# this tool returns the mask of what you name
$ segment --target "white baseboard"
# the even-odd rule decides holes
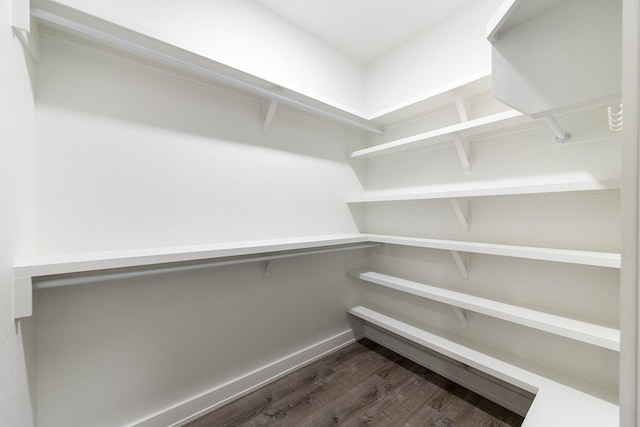
[[[175,427],[183,425],[255,390],[299,368],[312,362],[355,341],[353,330],[348,330],[285,357],[212,389],[200,395],[195,396],[146,418],[132,424],[132,427],[164,427],[168,426]]]
[[[364,335],[373,341],[409,359],[470,390],[522,416],[526,415],[533,400],[534,395],[469,367],[461,363],[419,347],[385,331],[366,324]]]

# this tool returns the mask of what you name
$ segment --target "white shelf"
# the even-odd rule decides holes
[[[374,191],[368,191],[361,194],[347,198],[347,203],[363,203],[418,200],[467,198],[479,197],[504,196],[577,192],[600,192],[606,190],[620,190],[620,179],[609,179],[607,180],[577,181],[541,184],[501,185],[482,185],[464,184],[443,186]]]
[[[442,288],[369,271],[358,274],[356,277],[364,281],[453,306],[540,330],[615,351],[620,351],[620,334],[619,330],[517,306],[479,297],[456,291]]]
[[[432,144],[452,140],[455,135],[466,138],[476,135],[523,124],[531,121],[531,119],[519,112],[514,110],[507,111],[441,128],[363,149],[355,151],[350,155],[351,159],[364,159],[382,155],[386,155],[410,149],[419,148]]]
[[[615,400],[610,392],[565,375],[514,357],[470,340],[441,331],[433,332],[422,329],[378,311],[362,306],[357,306],[347,310],[350,314],[369,324],[403,338],[419,346],[432,350],[536,395],[522,426],[532,427],[581,426],[587,427],[614,426],[618,425],[619,407],[610,401]]]
[[[528,20],[548,10],[566,0],[535,0],[531,1],[525,0],[505,0],[501,5],[489,22],[487,29],[487,37],[490,42],[494,42],[498,40],[500,33],[507,31],[508,29],[523,23]]]
[[[32,288],[37,287],[49,287],[91,282],[100,277],[117,278],[146,274],[150,271],[156,272],[198,268],[208,265],[221,265],[245,262],[265,261],[296,256],[371,247],[368,236],[361,234],[336,235],[219,243],[214,244],[103,252],[38,257],[14,266],[14,318],[30,316],[32,312]],[[33,278],[47,278],[53,282],[50,286],[42,286],[34,283]],[[75,277],[68,278],[63,275],[76,275],[86,273],[79,278]]]
[[[374,242],[389,244],[463,252],[540,260],[585,265],[613,268],[620,268],[621,260],[620,254],[616,253],[586,251],[533,247],[497,244],[433,239],[384,235],[369,234],[370,240]]]

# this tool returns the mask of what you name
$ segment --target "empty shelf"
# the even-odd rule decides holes
[[[363,203],[397,201],[422,200],[454,198],[461,198],[539,194],[563,193],[568,192],[597,192],[605,190],[615,191],[620,189],[620,179],[608,179],[609,180],[574,181],[555,183],[513,185],[473,186],[466,184],[432,188],[411,188],[391,190],[369,191],[360,195],[349,197],[346,203]]]
[[[445,141],[452,139],[454,135],[460,133],[462,137],[467,137],[522,124],[531,120],[516,110],[507,111],[441,128],[385,143],[353,152],[350,157],[353,159],[363,159],[385,154],[389,154],[400,151]]]
[[[614,268],[620,268],[621,260],[620,254],[614,253],[547,248],[509,245],[473,242],[444,240],[384,235],[369,234],[371,242],[399,245],[483,254],[549,261]]]
[[[411,281],[374,272],[365,272],[355,276],[364,281],[439,302],[540,330],[612,350],[619,351],[620,345],[620,334],[619,330],[555,315],[471,295],[460,292]]]

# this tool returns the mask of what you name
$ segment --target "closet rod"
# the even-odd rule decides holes
[[[164,53],[156,50],[99,30],[62,16],[34,7],[31,11],[31,15],[41,21],[56,25],[84,36],[152,60],[172,66],[185,71],[197,74],[252,93],[270,98],[305,111],[310,112],[381,135],[385,134],[384,130],[369,125],[314,106],[312,106],[270,90],[227,76],[223,74]]]
[[[559,143],[563,143],[569,140],[571,135],[563,130],[557,122],[553,116],[544,116],[543,119],[545,123],[553,133],[557,142]]]
[[[93,271],[71,276],[45,276],[34,278],[32,286],[33,289],[43,289],[56,287],[69,286],[124,279],[179,272],[183,272],[225,266],[257,262],[264,262],[301,256],[370,248],[379,247],[384,244],[379,243],[361,243],[314,250],[305,250],[284,254],[277,254],[257,256],[194,264],[180,265],[174,265],[167,267],[150,268],[142,270],[116,271],[111,270],[100,272]]]

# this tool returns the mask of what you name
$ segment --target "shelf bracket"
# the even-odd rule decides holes
[[[467,232],[469,229],[469,206],[470,204],[468,200],[462,200],[453,198],[449,199],[453,210],[462,230]]]
[[[466,329],[468,326],[468,310],[462,309],[458,307],[454,306],[450,306],[458,319],[460,323],[460,327]]]
[[[273,260],[268,260],[264,263],[263,274],[263,278],[269,278],[271,275],[271,271],[273,267],[273,265],[275,261]]]
[[[32,284],[32,279],[29,277],[25,277],[21,278],[14,278],[13,301],[13,307],[14,319],[31,316],[33,311],[32,298],[33,291]]]
[[[450,252],[457,267],[458,267],[462,279],[468,279],[468,254],[459,252],[460,251],[451,250]]]
[[[39,62],[39,36],[37,22],[31,23],[30,8],[30,4],[29,0],[12,0],[11,4],[12,24],[13,33],[17,39],[28,53],[34,62]]]
[[[453,96],[454,96],[455,103],[457,111],[459,115],[461,122],[465,122],[469,121],[468,109],[468,105],[464,100],[459,94],[454,92]]]
[[[554,135],[557,143],[563,143],[569,140],[571,136],[569,133],[564,132],[553,116],[547,116],[542,118],[545,123],[550,129]]]
[[[464,142],[458,133],[455,133],[453,136],[455,148],[460,161],[465,173],[469,173],[470,171],[471,143],[467,140]]]
[[[279,103],[276,99],[271,99],[269,106],[265,114],[263,124],[263,132],[265,135],[269,134],[271,125],[276,111]]]

